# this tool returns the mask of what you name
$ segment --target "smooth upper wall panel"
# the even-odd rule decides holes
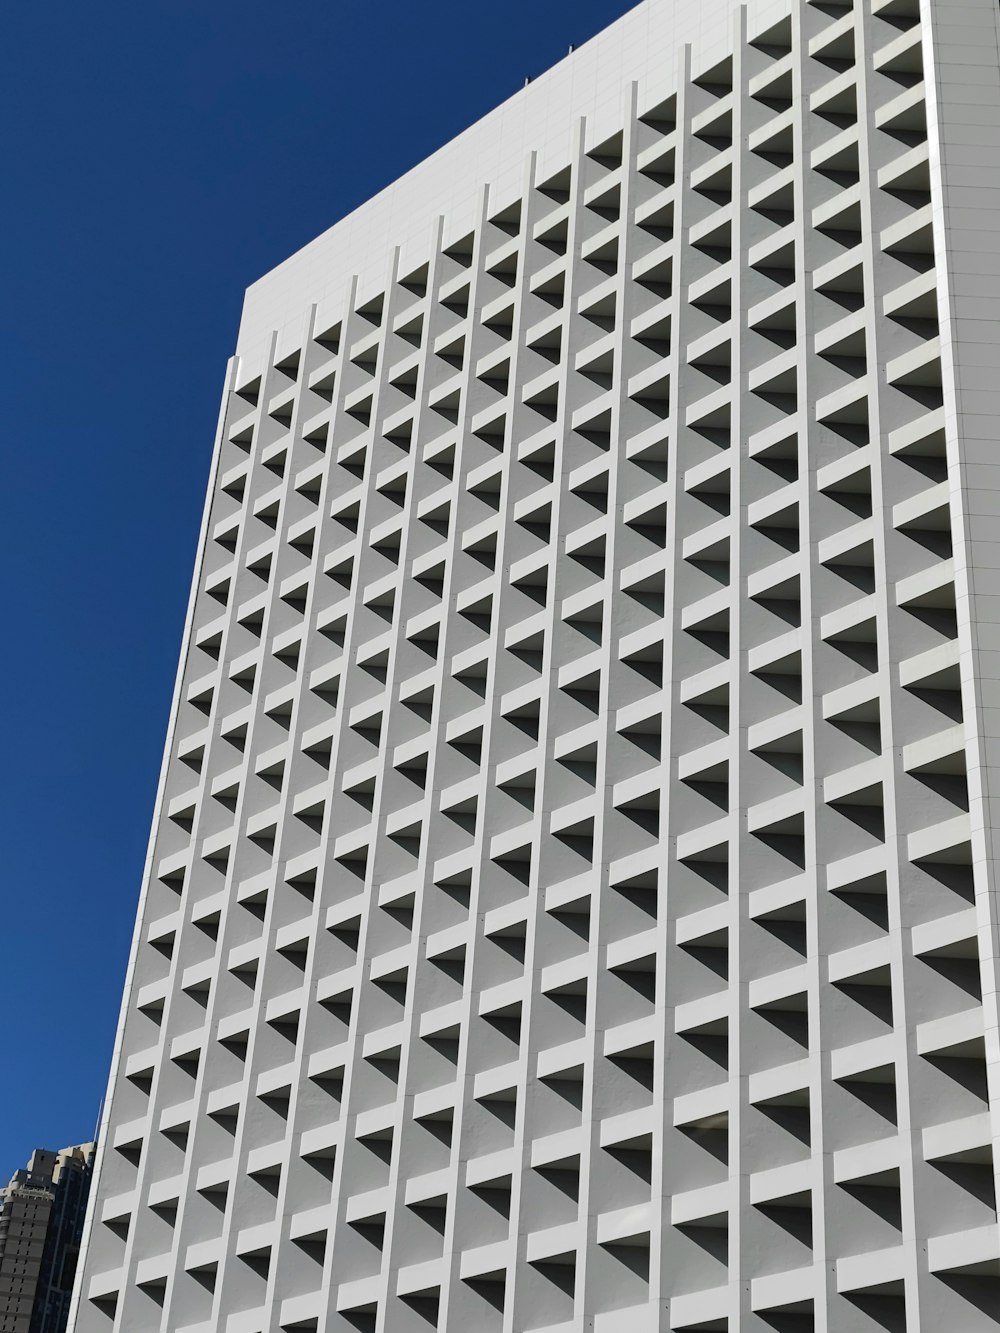
[[[420,264],[430,251],[436,219],[443,217],[447,243],[473,228],[484,185],[491,186],[491,206],[501,208],[520,195],[530,152],[537,152],[539,180],[568,162],[573,127],[585,116],[588,144],[598,143],[620,127],[622,99],[636,81],[643,111],[676,90],[679,51],[689,44],[694,69],[707,69],[733,50],[733,23],[741,7],[737,0],[647,0],[252,285],[246,295],[237,348],[251,373],[273,332],[277,334],[279,355],[299,344],[310,305],[317,304],[319,326],[328,307],[331,323],[339,318],[352,279],[357,276],[361,298],[384,287],[387,258],[399,246],[401,273]],[[749,0],[746,6],[749,32],[762,31],[790,12],[791,0]]]

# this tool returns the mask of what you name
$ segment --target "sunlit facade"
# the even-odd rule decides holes
[[[75,1325],[76,1333],[265,1333],[269,1330],[629,1333],[1000,1329],[995,1143],[1000,1129],[994,792],[1000,762],[1000,12],[995,0],[649,0],[250,289],[228,379],[106,1118]]]

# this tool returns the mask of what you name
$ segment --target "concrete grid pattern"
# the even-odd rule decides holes
[[[801,0],[717,7],[710,66],[682,46],[654,84],[607,74],[618,120],[600,131],[563,105],[564,161],[526,157],[519,189],[482,190],[466,230],[440,219],[421,256],[386,246],[383,278],[354,282],[232,362],[73,1325],[79,1331],[519,1331],[1000,1330],[1000,1264],[993,1147],[1000,1123],[991,783],[995,743],[996,345],[1000,60],[993,0]]]

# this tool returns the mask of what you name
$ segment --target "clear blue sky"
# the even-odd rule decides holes
[[[501,3],[303,0],[288,4],[225,0],[36,0],[6,7],[0,31],[0,118],[4,128],[0,289],[6,332],[0,366],[5,507],[1,527],[5,645],[0,661],[4,722],[0,790],[0,1068],[0,1176],[6,1177],[37,1146],[53,1147],[89,1138],[104,1089],[139,885],[222,380],[246,286],[350,210],[630,7],[628,0],[505,0]]]

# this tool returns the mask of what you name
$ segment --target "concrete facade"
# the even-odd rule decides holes
[[[118,1042],[73,1327],[80,1333],[262,1333],[266,1330],[633,1333],[1000,1329],[997,833],[1000,828],[1000,365],[1000,10],[994,0],[650,0],[250,289],[228,380]]]

